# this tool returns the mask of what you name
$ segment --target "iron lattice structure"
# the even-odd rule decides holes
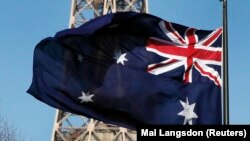
[[[56,111],[54,126],[52,133],[51,141],[136,141],[136,131],[131,130],[124,128],[108,124],[103,123],[103,122],[77,115],[59,110]],[[72,0],[69,27],[73,28],[77,27],[94,18],[100,16],[110,13],[120,12],[131,11],[142,13],[148,13],[148,5],[147,0]]]

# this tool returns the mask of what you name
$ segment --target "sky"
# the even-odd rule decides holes
[[[16,1],[2,0],[0,2],[0,84],[0,114],[5,116],[27,140],[40,141],[49,141],[51,137],[55,113],[55,109],[37,100],[25,92],[31,84],[32,74],[33,53],[35,45],[41,40],[49,36],[53,36],[58,31],[68,28],[70,11],[71,0],[43,0],[41,1],[27,0]],[[250,44],[249,40],[250,34],[250,17],[249,13],[250,5],[250,0],[228,0],[229,52],[229,66],[230,124],[250,124],[250,93],[248,89],[250,85],[249,81],[250,77]],[[214,29],[222,26],[222,4],[217,0],[149,0],[149,13],[166,20],[188,26],[204,29]]]

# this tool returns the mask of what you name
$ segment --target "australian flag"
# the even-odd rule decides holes
[[[33,72],[33,78],[32,83],[27,92],[39,100],[49,105],[62,110],[92,118],[108,123],[133,129],[142,124],[166,125],[173,124],[188,125],[201,124],[221,124],[221,56],[222,50],[221,45],[222,27],[215,30],[202,30],[185,26],[178,24],[169,22],[153,15],[143,13],[125,12],[120,13],[110,14],[92,20],[77,28],[64,30],[57,33],[54,37],[50,37],[43,40],[36,46],[34,51]]]

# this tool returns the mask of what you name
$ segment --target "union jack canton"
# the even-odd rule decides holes
[[[213,31],[200,30],[183,26],[165,21],[162,20],[159,24],[161,29],[169,39],[169,41],[153,37],[149,39],[146,47],[147,51],[155,53],[160,56],[166,58],[166,59],[160,62],[151,64],[148,67],[148,72],[157,75],[163,74],[176,69],[180,67],[184,66],[183,81],[188,83],[197,82],[204,82],[206,83],[211,82],[216,85],[221,86],[222,82],[220,74],[221,66],[221,52],[222,54],[221,42],[222,28],[219,28]]]

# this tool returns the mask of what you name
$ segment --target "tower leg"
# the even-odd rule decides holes
[[[103,122],[77,115],[59,110],[57,110],[55,116],[54,126],[53,128],[51,141],[136,141],[136,132],[134,131],[108,124],[103,123]],[[144,13],[148,13],[148,5],[147,0],[72,0],[71,7],[69,26],[69,28],[73,28],[77,27],[94,18],[100,16],[110,13],[129,11]]]

